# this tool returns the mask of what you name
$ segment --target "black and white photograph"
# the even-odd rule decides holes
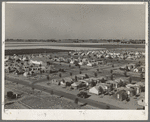
[[[7,120],[148,120],[148,2],[3,2],[2,5],[2,119]]]

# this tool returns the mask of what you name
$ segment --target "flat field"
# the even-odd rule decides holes
[[[8,49],[14,49],[15,46],[15,49],[19,48],[20,50],[20,46],[23,50],[23,48],[27,49],[25,48],[34,47],[42,48],[57,47],[61,48],[64,47],[72,47],[81,48],[79,47],[86,48],[113,48],[111,49],[116,48],[143,48],[146,46],[143,44],[121,44],[117,43],[119,44],[115,43],[60,43],[42,42],[44,43],[38,42],[28,42],[30,43],[22,42],[15,42],[17,43],[13,42],[14,43],[9,42],[8,44],[8,41],[5,45],[5,48]]]
[[[5,53],[6,55],[19,54],[25,54],[42,53],[61,52],[63,49],[63,53],[64,52],[72,50],[92,50],[109,49],[117,49],[118,51],[123,50],[141,51],[145,51],[145,45],[143,44],[123,44],[101,43],[62,43],[40,42],[7,42],[5,45]]]

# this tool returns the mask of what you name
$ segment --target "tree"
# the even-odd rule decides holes
[[[70,82],[66,82],[66,86],[71,86],[71,83]]]
[[[47,75],[47,80],[49,80],[49,75]]]
[[[120,81],[120,85],[122,88],[123,84],[123,81]]]
[[[58,85],[61,85],[59,81]]]
[[[32,87],[33,92],[34,91],[34,87]]]
[[[113,72],[113,70],[110,70],[111,75]]]
[[[114,64],[111,66],[114,67]]]
[[[81,70],[80,73],[81,74],[82,74]]]
[[[140,76],[141,79],[143,79],[143,73],[141,73]]]
[[[102,95],[104,92],[104,91],[102,87],[99,87],[99,91]]]
[[[85,76],[86,78],[90,78],[89,77],[86,73]]]
[[[110,109],[110,105],[109,107],[107,104],[106,109]]]
[[[75,76],[75,81],[77,81],[77,76]]]
[[[70,76],[72,76],[72,72],[70,72]]]
[[[126,87],[127,83],[125,82],[123,82],[122,86],[125,87]]]
[[[124,75],[126,78],[127,76],[127,72],[125,70]]]
[[[75,66],[79,66],[78,62],[76,61],[74,61]]]
[[[40,62],[40,66],[39,64],[40,68],[41,71],[41,68],[42,64]]]
[[[78,104],[78,98],[75,98],[74,102],[76,103],[74,104]]]
[[[96,84],[93,79],[91,82],[91,87],[94,87]]]
[[[62,76],[60,72],[59,76],[61,79]]]
[[[143,64],[140,62],[142,61],[137,62],[139,63],[139,65]]]
[[[113,75],[111,73],[110,79],[113,80]]]
[[[105,79],[103,77],[101,81],[103,83],[105,83]]]
[[[132,78],[130,76],[129,78],[129,83],[133,82],[132,81]]]
[[[68,56],[70,56],[70,53],[68,51]]]
[[[42,74],[42,71],[40,67],[40,74]]]
[[[94,76],[97,77],[97,73],[95,71]]]
[[[110,91],[114,90],[113,89],[113,84],[111,84],[110,87]]]
[[[54,93],[52,89],[50,93],[52,96]]]
[[[130,100],[129,96],[128,98],[127,96],[126,101],[129,102]]]
[[[127,65],[126,67],[126,71],[128,71],[129,70]]]
[[[97,72],[99,72],[99,69],[97,69]]]

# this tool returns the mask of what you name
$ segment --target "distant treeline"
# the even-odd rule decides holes
[[[133,39],[127,40],[118,40],[120,39],[114,40],[109,40],[111,39],[107,40],[107,42],[111,43],[110,42],[122,43],[131,44],[129,43],[134,44],[145,44],[145,40],[131,40]]]
[[[136,40],[138,39],[134,40],[133,39],[127,40],[113,39],[89,39],[85,40],[77,39],[61,39],[63,40],[59,39],[58,40],[54,39],[50,39],[44,40],[39,39],[41,40],[35,39],[6,39],[6,42],[54,42],[58,43],[56,42],[63,43],[115,43],[130,44],[145,44],[145,40]]]

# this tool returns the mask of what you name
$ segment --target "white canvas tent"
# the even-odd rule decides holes
[[[36,61],[30,60],[30,63],[33,64],[38,64],[39,65],[44,63],[41,61]]]
[[[94,94],[99,95],[99,86],[94,86],[96,87],[92,87],[90,90],[89,88],[89,92]]]

